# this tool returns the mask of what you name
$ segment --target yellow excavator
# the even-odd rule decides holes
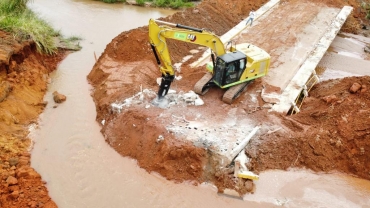
[[[203,95],[207,92],[209,88],[215,85],[223,89],[227,89],[223,96],[222,100],[226,103],[231,104],[242,93],[249,83],[255,79],[267,75],[270,64],[270,56],[268,53],[256,46],[248,43],[244,43],[233,46],[230,41],[227,45],[231,45],[228,49],[216,34],[209,31],[179,24],[172,23],[159,20],[149,19],[149,41],[163,77],[157,95],[157,100],[162,100],[167,93],[175,77],[175,70],[172,64],[170,55],[166,41],[167,38],[208,47],[212,51],[211,56],[212,60],[207,64],[206,69],[209,71],[194,85],[194,92],[198,94]]]

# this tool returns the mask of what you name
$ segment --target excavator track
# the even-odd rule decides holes
[[[248,81],[231,87],[224,93],[223,98],[222,97],[223,102],[230,104],[237,98],[241,95],[241,94],[252,81]]]
[[[208,90],[210,86],[208,85],[210,80],[212,79],[213,75],[211,73],[207,72],[195,85],[194,88],[194,92],[200,95],[204,95]]]

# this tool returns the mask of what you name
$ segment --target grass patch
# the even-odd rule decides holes
[[[17,13],[21,13],[28,8],[27,7],[28,0],[2,0],[0,3],[0,10],[1,12],[6,14]]]
[[[71,50],[77,51],[81,50],[82,47],[80,45],[80,40],[84,40],[83,39],[77,36],[72,36],[68,38],[59,38],[57,42],[58,47],[65,48]]]
[[[37,50],[42,53],[52,54],[56,52],[57,48],[55,44],[55,37],[61,36],[59,31],[54,30],[49,24],[40,18],[33,12],[27,8],[27,4],[29,0],[0,0],[0,29],[8,32],[12,34],[16,38],[23,40],[33,39],[37,46]]]
[[[188,1],[189,0],[153,0],[152,2],[155,6],[160,7],[167,7],[171,8],[176,9],[187,7],[193,7],[194,5],[193,3]]]
[[[82,38],[77,36],[72,36],[66,39],[65,40],[70,42],[74,42],[77,41],[82,40]]]
[[[147,0],[136,0],[136,3],[140,6],[144,6],[144,5],[146,1]]]

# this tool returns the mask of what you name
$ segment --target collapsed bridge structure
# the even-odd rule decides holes
[[[272,63],[267,76],[263,78],[263,83],[264,87],[261,92],[261,96],[264,101],[271,104],[271,111],[276,111],[282,113],[298,113],[304,97],[308,96],[308,92],[314,84],[318,82],[318,77],[316,71],[316,67],[334,39],[352,10],[352,7],[346,6],[341,9],[326,7],[327,6],[318,7],[315,3],[303,2],[298,5],[281,5],[279,0],[272,0],[256,11],[256,17],[251,27],[246,25],[247,18],[241,22],[220,38],[225,43],[230,41],[243,42],[247,41],[257,45],[267,51],[271,56]],[[203,138],[209,141],[213,138],[214,144],[220,145],[213,149],[218,151],[217,153],[226,157],[230,163],[248,143],[244,142],[257,133],[258,126],[254,126],[253,122],[249,121],[240,126],[235,125],[229,127],[227,131],[224,129],[219,132],[213,137],[209,135],[192,135],[187,138]],[[203,65],[207,62],[211,52],[208,50],[196,61],[191,64],[192,67]],[[290,13],[288,19],[280,19],[284,12]],[[225,134],[229,134],[220,136],[227,139],[219,140],[219,134]],[[282,33],[277,33],[278,30],[286,30]],[[278,90],[269,90],[271,87]],[[174,127],[170,128],[175,132]],[[189,131],[189,135],[194,134]]]
[[[173,151],[166,141],[178,141],[193,145],[190,149],[204,150],[212,156],[206,158],[215,161],[219,167],[228,167],[238,155],[242,156],[248,142],[258,140],[266,135],[270,135],[283,129],[282,124],[274,121],[274,112],[286,114],[299,112],[300,104],[312,86],[318,81],[315,69],[350,13],[353,7],[334,8],[320,3],[303,1],[298,3],[283,2],[272,0],[256,11],[256,17],[251,27],[246,25],[247,18],[220,37],[225,46],[229,41],[236,43],[251,43],[266,51],[271,57],[271,62],[268,74],[257,80],[234,102],[230,105],[222,102],[220,98],[221,90],[210,90],[205,96],[194,98],[205,100],[198,103],[191,98],[183,98],[194,95],[183,91],[192,89],[197,79],[206,73],[205,66],[210,58],[210,51],[206,51],[202,54],[196,54],[205,48],[200,47],[198,52],[189,51],[196,59],[185,57],[181,63],[174,64],[175,68],[182,68],[175,73],[172,90],[166,96],[172,99],[168,108],[164,109],[159,109],[152,106],[151,102],[156,95],[155,91],[158,86],[152,86],[153,76],[158,77],[158,68],[153,62],[146,60],[123,62],[107,54],[103,54],[95,68],[107,73],[102,86],[108,96],[114,95],[113,103],[109,103],[111,112],[104,114],[99,114],[98,119],[103,125],[102,131],[108,143],[118,149],[124,148],[120,154],[141,157],[155,154],[150,169],[159,172],[167,172],[171,169],[170,165],[165,165],[164,171],[162,163],[177,161],[175,167],[191,172],[192,177],[196,178],[205,168],[196,168],[194,164],[202,160],[191,154],[171,154],[177,151],[188,152],[175,146]],[[129,149],[129,146],[140,142],[140,152]],[[135,89],[137,94],[133,96],[133,83],[140,83],[140,90]],[[154,136],[155,144],[149,144]],[[250,179],[259,177],[250,174]],[[196,106],[190,108],[188,102]],[[166,150],[172,153],[166,153],[162,155]],[[239,156],[236,161],[242,161]],[[178,100],[184,99],[185,103]],[[241,168],[244,162],[240,162]]]

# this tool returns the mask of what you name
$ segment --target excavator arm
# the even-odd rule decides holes
[[[217,35],[205,30],[158,20],[149,19],[149,40],[162,74],[162,81],[158,93],[157,100],[161,100],[167,93],[175,77],[175,70],[172,64],[170,54],[166,40],[171,39],[207,47],[212,50],[211,56],[212,60],[211,64],[207,64],[207,70],[212,73],[207,73],[195,84],[194,91],[198,94],[202,95],[207,92],[210,87],[215,85],[223,89],[227,89],[223,96],[223,101],[230,104],[242,93],[248,84],[255,79],[266,75],[268,71],[270,63],[270,55],[265,51],[254,45],[247,43],[243,43],[227,48]]]
[[[162,80],[160,88],[158,92],[158,99],[162,99],[167,93],[174,78],[175,74],[175,70],[172,64],[170,55],[166,41],[167,38],[172,39],[199,45],[209,47],[218,57],[226,53],[224,45],[218,36],[208,31],[178,24],[176,24],[158,20],[150,19],[149,22],[149,40],[153,51],[162,74]],[[156,24],[160,23],[161,25]]]

